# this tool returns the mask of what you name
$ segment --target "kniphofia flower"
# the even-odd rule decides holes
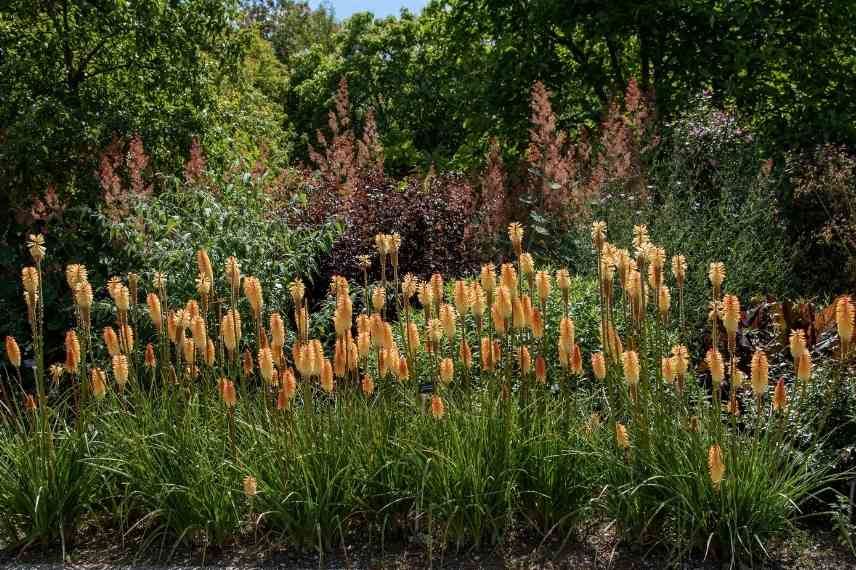
[[[714,489],[718,491],[725,476],[726,468],[723,458],[723,453],[719,444],[714,444],[709,448],[708,457],[708,466],[711,482]]]
[[[616,443],[619,448],[624,449],[628,449],[630,445],[628,433],[627,429],[625,425],[617,422],[615,425],[615,429]]]
[[[257,492],[257,482],[255,478],[250,475],[244,476],[243,482],[244,494],[248,497],[252,497],[256,496]]]
[[[6,354],[10,362],[14,368],[19,369],[21,366],[21,352],[18,344],[14,337],[10,336],[6,336],[5,341]]]
[[[29,251],[31,256],[36,263],[39,263],[44,257],[46,252],[44,236],[40,234],[30,234],[27,245]]]
[[[837,329],[841,344],[841,352],[845,357],[849,351],[854,331],[854,317],[856,314],[856,308],[849,296],[845,295],[837,300],[835,308],[835,314]]]
[[[710,348],[707,352],[705,359],[711,374],[712,379],[715,387],[718,387],[724,379],[724,364],[722,356],[720,352],[714,348]]]
[[[218,386],[221,398],[226,406],[230,408],[235,406],[237,402],[237,393],[233,382],[226,378],[220,378]]]
[[[445,407],[443,401],[439,395],[433,394],[431,401],[431,408],[432,416],[436,419],[440,419],[444,416],[445,412]]]
[[[443,383],[447,385],[451,383],[454,377],[454,364],[452,358],[444,358],[439,365],[439,374],[441,379]]]
[[[121,392],[128,380],[129,373],[127,357],[123,355],[117,355],[112,358],[113,371],[117,385]]]
[[[601,381],[606,378],[606,364],[604,354],[601,352],[592,353],[591,360],[593,373],[596,379]]]
[[[753,354],[751,365],[751,382],[753,393],[758,397],[762,397],[766,392],[768,388],[769,378],[769,369],[767,356],[763,351],[759,350]]]
[[[99,368],[92,368],[90,376],[90,388],[92,393],[96,399],[103,399],[106,394],[106,384],[104,371]]]
[[[774,411],[785,410],[787,406],[788,400],[783,378],[780,378],[775,387],[772,405]]]
[[[726,276],[725,265],[721,262],[711,262],[709,268],[708,276],[713,288],[715,298],[719,299],[722,284]]]

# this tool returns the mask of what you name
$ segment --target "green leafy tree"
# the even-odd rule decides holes
[[[236,6],[232,0],[192,0],[177,3],[161,0],[92,2],[87,0],[10,0],[0,13],[0,167],[0,207],[18,206],[53,183],[60,191],[78,192],[91,185],[99,151],[115,131],[124,134],[139,132],[157,164],[178,158],[171,154],[175,148],[187,149],[192,135],[200,132],[208,121],[217,81],[239,61],[243,47],[243,36],[235,26]]]

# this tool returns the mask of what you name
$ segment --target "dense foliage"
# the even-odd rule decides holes
[[[187,252],[185,261],[164,259],[154,246],[152,261],[170,273],[142,271],[107,282],[108,300],[97,311],[85,267],[69,265],[66,274],[73,291],[74,321],[65,335],[65,359],[48,366],[42,334],[45,312],[37,275],[51,255],[36,235],[28,246],[36,264],[22,270],[38,368],[22,368],[19,345],[7,337],[0,445],[0,505],[6,514],[0,533],[14,547],[73,535],[86,512],[98,514],[106,525],[135,530],[147,546],[221,545],[247,532],[271,532],[295,546],[329,550],[356,532],[420,538],[432,549],[497,543],[513,528],[528,528],[544,536],[572,533],[592,515],[618,522],[621,539],[656,545],[678,562],[692,553],[731,561],[764,559],[766,543],[793,526],[810,504],[842,479],[826,451],[828,422],[853,433],[848,416],[856,406],[849,369],[856,309],[847,296],[836,302],[837,358],[817,362],[804,330],[790,332],[789,363],[773,364],[759,344],[745,373],[738,354],[749,337],[723,266],[711,263],[709,298],[721,306],[712,323],[706,373],[698,371],[683,341],[686,263],[680,256],[670,263],[640,225],[633,229],[633,254],[607,242],[604,224],[593,225],[593,249],[603,268],[597,280],[570,280],[567,270],[547,271],[534,266],[531,254],[522,250],[524,228],[512,223],[508,234],[516,255],[499,267],[484,265],[478,279],[446,282],[438,272],[425,281],[399,276],[403,244],[397,234],[376,236],[380,280],[360,291],[338,276],[329,287],[334,314],[310,312],[305,286],[298,280],[266,286],[233,256],[215,270],[205,250]],[[791,368],[792,381],[770,377],[770,366]],[[333,320],[330,338],[317,337],[319,320]],[[181,274],[197,273],[196,288],[187,291]],[[20,402],[7,396],[28,385]],[[834,402],[843,402],[843,415],[832,416]]]
[[[364,11],[344,20],[304,0],[205,0],[90,3],[82,0],[12,0],[0,6],[0,212],[0,336],[6,340],[0,379],[0,512],[0,542],[14,549],[71,538],[89,521],[141,538],[143,547],[224,544],[255,534],[325,551],[359,534],[417,541],[429,550],[496,543],[522,530],[540,537],[571,536],[591,520],[614,526],[621,541],[653,547],[676,563],[694,554],[754,564],[804,516],[832,517],[845,541],[854,542],[842,481],[853,474],[856,403],[851,372],[856,264],[856,58],[853,2],[787,0],[606,2],[430,0],[423,11],[379,19]]]

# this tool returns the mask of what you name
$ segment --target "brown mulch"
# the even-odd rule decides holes
[[[122,568],[138,568],[146,570],[182,570],[194,568],[236,569],[263,568],[312,569],[388,568],[393,569],[436,568],[487,569],[501,568],[526,569],[577,569],[651,570],[670,567],[686,570],[710,570],[728,568],[835,570],[856,569],[856,554],[840,544],[836,532],[824,529],[799,530],[786,540],[765,545],[770,556],[764,560],[706,560],[700,555],[678,562],[669,559],[666,553],[618,543],[610,524],[593,524],[586,535],[565,541],[558,539],[541,541],[532,536],[511,534],[499,546],[477,549],[471,548],[433,552],[425,545],[414,542],[381,544],[378,536],[351,536],[348,543],[320,556],[316,551],[298,550],[274,541],[247,536],[243,542],[223,547],[180,546],[173,551],[169,542],[162,550],[159,542],[141,552],[140,543],[124,539],[119,533],[93,532],[77,539],[86,541],[68,545],[64,565],[59,545],[28,549],[21,553],[0,550],[0,568],[20,568],[28,570],[50,570],[61,568],[89,570],[110,570]]]

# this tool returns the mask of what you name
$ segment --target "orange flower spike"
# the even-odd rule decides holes
[[[786,411],[788,400],[786,389],[784,383],[784,379],[780,378],[775,387],[772,405],[774,411]]]

